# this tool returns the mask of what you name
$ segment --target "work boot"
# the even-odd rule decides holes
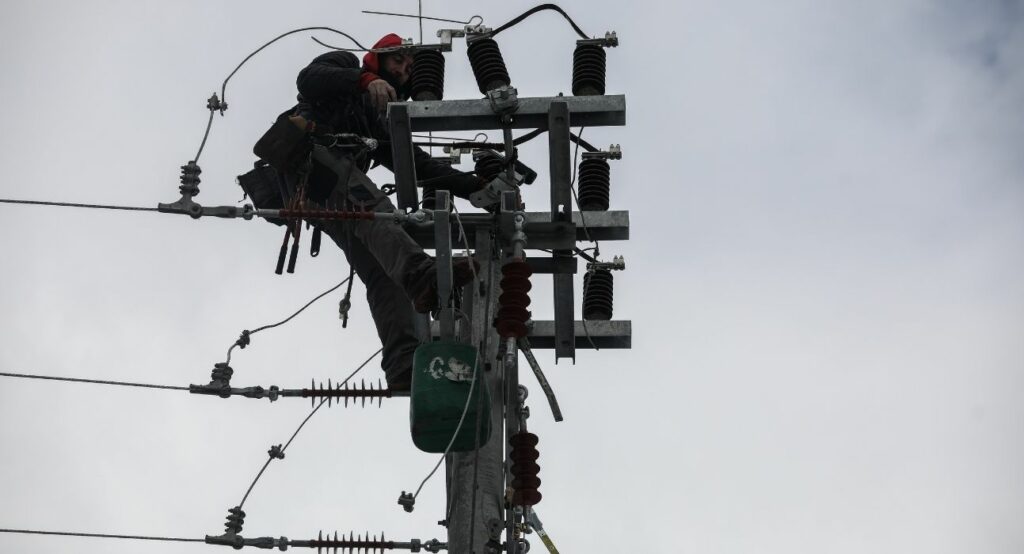
[[[419,313],[428,313],[438,308],[438,294],[436,272],[436,267],[432,269],[433,275],[427,285],[413,300],[415,310]],[[454,260],[453,265],[453,280],[454,288],[458,288],[463,286],[472,281],[474,273],[479,271],[479,264],[471,258],[462,257]]]

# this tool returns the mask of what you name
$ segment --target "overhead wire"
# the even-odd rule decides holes
[[[288,440],[281,449],[282,456],[306,424],[328,400],[327,396],[320,401],[302,421]],[[247,489],[242,499],[238,505],[239,510],[242,507],[250,495],[253,489],[264,473],[271,462],[276,458],[271,455],[267,459]],[[339,388],[343,386],[379,354],[383,351],[383,347],[379,349],[361,364],[340,383],[337,385]]]
[[[15,199],[0,199],[0,203],[11,204],[34,205],[68,207],[131,211],[148,211],[157,212],[158,208],[146,207],[109,205],[46,201],[21,200]]]
[[[323,297],[338,289],[352,279],[351,273],[347,278],[317,296],[308,302],[298,310],[283,320],[276,323],[265,325],[252,330],[243,330],[242,335],[227,351],[226,360],[225,364],[230,365],[232,351],[237,347],[244,348],[248,343],[248,338],[259,332],[277,327],[287,323]]]
[[[0,376],[9,377],[61,381],[122,386],[146,388],[189,391],[189,387],[179,386],[150,384],[142,383],[102,380],[51,376],[15,373],[0,372]]]
[[[34,534],[39,535],[73,536],[78,537],[105,538],[159,541],[172,542],[205,542],[205,539],[197,538],[163,537],[135,535],[102,534],[94,533],[29,530],[23,529],[0,529],[0,533]]]

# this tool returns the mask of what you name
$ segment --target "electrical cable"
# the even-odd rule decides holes
[[[351,279],[351,274],[347,278],[317,296],[308,302],[297,311],[282,321],[272,324],[262,326],[250,331],[248,330],[243,330],[241,337],[228,349],[225,364],[230,365],[232,351],[237,347],[243,348],[248,345],[250,336],[261,331],[271,329],[282,325],[288,322],[298,315],[314,303],[325,296],[338,289]]]
[[[22,378],[75,382],[97,384],[124,386],[147,388],[188,391],[190,387],[178,386],[149,384],[128,382],[76,378],[23,374],[2,372],[0,376]]]
[[[289,439],[280,450],[282,456],[287,449],[314,414],[327,402],[328,398],[324,397],[303,420]],[[263,465],[250,485],[247,490],[238,506],[239,510],[243,506],[255,486],[271,462],[276,458],[271,455]],[[339,388],[344,385],[380,353],[382,353],[383,347],[379,349],[361,364],[338,385]]]
[[[462,21],[451,19],[432,17],[419,15],[403,14],[397,13],[362,10],[361,13],[379,15],[424,19],[429,20],[447,22],[468,25],[476,18],[481,18],[481,16],[477,15],[472,16],[469,21]]]
[[[70,536],[100,538],[107,538],[126,539],[175,542],[205,542],[205,539],[193,538],[162,537],[131,535],[122,535],[74,532],[43,531],[35,530],[13,529],[0,529],[0,533],[9,533],[28,534],[47,535]]]
[[[93,204],[89,204],[62,202],[42,201],[7,199],[0,199],[0,203],[11,204],[34,205],[50,206],[71,207],[99,209],[135,211],[150,211],[157,212],[158,208],[146,207],[124,206]]]
[[[515,18],[493,30],[489,35],[491,37],[521,22],[535,13],[546,10],[552,10],[558,12],[567,20],[574,30],[584,40],[591,38],[586,34],[580,28],[564,10],[555,4],[541,4],[527,11]]]

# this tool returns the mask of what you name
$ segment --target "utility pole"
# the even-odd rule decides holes
[[[576,348],[630,348],[631,322],[606,320],[575,321],[574,274],[580,271],[575,249],[579,240],[628,240],[628,211],[572,212],[570,126],[590,127],[625,124],[625,98],[621,96],[590,96],[518,98],[514,87],[490,90],[483,100],[423,101],[390,105],[389,114],[399,207],[418,206],[411,132],[503,130],[506,160],[513,158],[512,129],[547,129],[549,142],[550,206],[545,212],[524,212],[516,186],[501,192],[500,209],[496,215],[474,213],[448,218],[449,195],[438,190],[433,227],[408,229],[425,248],[436,248],[441,288],[450,282],[451,251],[467,243],[480,267],[477,282],[462,289],[462,316],[457,320],[443,297],[441,310],[431,327],[434,340],[452,334],[481,349],[479,357],[484,369],[479,374],[491,397],[491,437],[475,451],[449,453],[446,466],[448,499],[447,523],[449,552],[525,553],[524,534],[531,531],[531,512],[537,492],[515,494],[515,437],[523,437],[531,410],[525,405],[528,393],[519,370],[520,352],[534,358],[522,346],[554,350],[556,359],[575,358]],[[502,327],[499,311],[505,303],[502,279],[509,279],[508,266],[519,261],[536,273],[553,274],[554,317],[550,320],[528,320],[525,337],[511,338],[494,326]],[[547,417],[548,407],[535,406],[534,417]],[[562,417],[551,394],[551,411]],[[540,381],[547,385],[539,366],[535,367]],[[543,401],[541,393],[528,396]],[[540,249],[552,251],[538,256]]]

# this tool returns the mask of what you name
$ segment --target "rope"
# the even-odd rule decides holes
[[[327,402],[328,398],[324,397],[316,406],[303,420],[281,450],[282,454],[285,452],[306,424],[319,409]],[[240,508],[243,506],[256,484],[262,476],[269,465],[276,458],[270,455],[267,460],[263,465],[250,485],[247,490],[238,506]],[[361,364],[338,385],[339,388],[343,386],[372,360],[383,351],[383,347],[379,349]]]
[[[146,207],[124,206],[93,204],[89,204],[61,202],[22,200],[10,199],[0,199],[0,203],[11,204],[36,205],[50,206],[71,207],[98,209],[120,210],[131,211],[158,211],[157,208]]]
[[[0,533],[12,533],[25,534],[48,535],[69,536],[84,537],[125,539],[178,542],[205,542],[205,539],[170,537],[161,537],[130,535],[122,535],[74,532],[45,531],[35,530],[12,529],[0,529]]]
[[[0,373],[0,376],[11,377],[60,381],[75,382],[98,384],[136,387],[188,391],[190,387],[164,385],[148,384],[127,382],[100,380],[76,378],[50,376],[10,373]]]

